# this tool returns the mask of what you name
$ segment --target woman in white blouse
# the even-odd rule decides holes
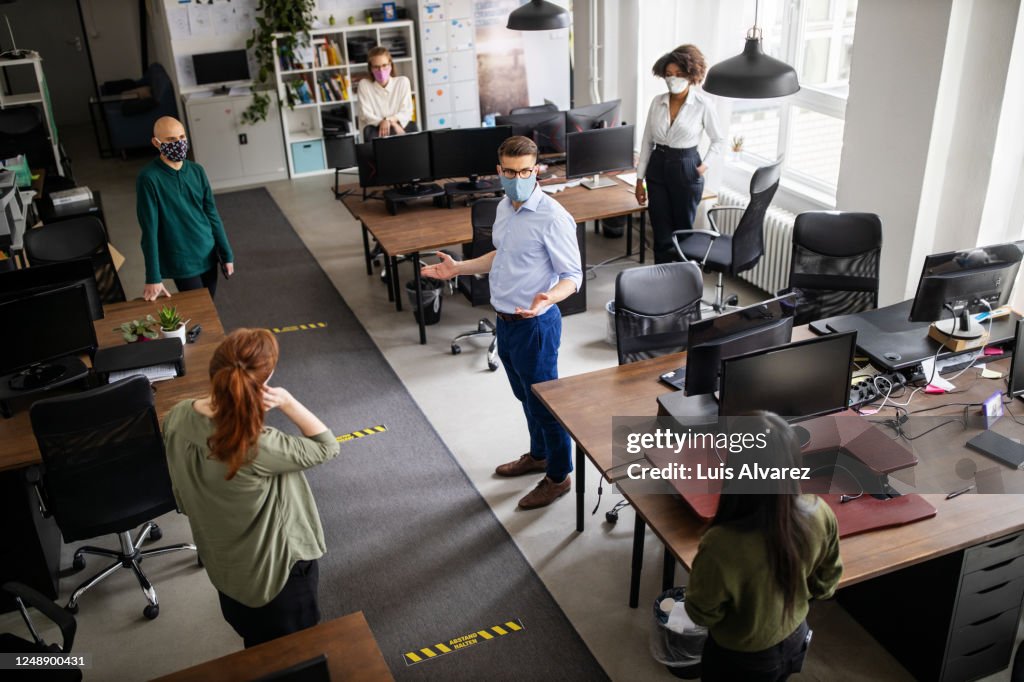
[[[380,136],[401,134],[415,130],[415,122],[410,124],[413,114],[413,107],[410,82],[407,77],[396,75],[393,59],[388,49],[382,46],[375,46],[367,52],[368,71],[373,78],[360,80],[357,87],[361,124],[364,128],[364,134],[367,139]],[[365,130],[369,126],[371,130]]]
[[[651,103],[642,140],[637,171],[636,198],[641,205],[649,199],[648,207],[653,231],[653,248],[656,264],[679,260],[671,239],[673,230],[692,229],[697,207],[702,195],[707,164],[697,152],[702,132],[706,132],[710,140],[707,157],[712,157],[719,152],[722,140],[712,102],[705,94],[695,88],[703,80],[707,67],[703,54],[695,45],[682,45],[658,59],[652,69],[654,75],[665,79],[669,92],[655,97]]]

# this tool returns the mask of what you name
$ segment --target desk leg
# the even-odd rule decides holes
[[[669,550],[668,545],[664,545],[662,587],[663,591],[670,589],[674,586],[676,561],[674,557]]]
[[[391,266],[391,285],[393,293],[393,299],[396,304],[396,311],[402,311],[401,288],[399,282],[398,259],[396,255],[390,258]]]
[[[633,215],[631,214],[627,216],[626,235],[626,257],[628,258],[632,256],[633,224]]]
[[[646,524],[640,514],[634,511],[635,515],[634,532],[630,581],[629,608],[638,608],[640,580],[642,571]]]
[[[425,316],[423,307],[421,274],[420,273],[419,264],[420,256],[419,252],[413,252],[410,257],[413,263],[414,281],[415,289],[417,294],[416,299],[416,310],[418,319],[419,337],[419,341],[421,345],[426,344],[425,323]]]
[[[361,223],[362,229],[362,237],[364,249],[364,253],[366,265],[367,275],[371,276],[373,275],[372,260],[369,242],[368,231],[365,225]]]
[[[646,236],[646,211],[642,211],[640,214],[639,243],[639,263],[642,264],[645,262]]]
[[[578,441],[574,441],[575,448],[576,490],[576,531],[581,533],[584,529],[584,515],[586,467],[586,458],[582,448]]]

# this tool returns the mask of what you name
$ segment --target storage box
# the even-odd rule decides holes
[[[315,171],[325,170],[325,166],[322,140],[312,140],[303,142],[294,142],[291,144],[292,150],[293,168],[293,172],[297,174]]]

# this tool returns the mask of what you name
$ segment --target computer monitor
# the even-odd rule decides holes
[[[1010,398],[1024,396],[1024,319],[1017,321],[1015,329],[1015,335],[1012,353],[1007,394]]]
[[[597,128],[614,127],[619,125],[620,119],[621,100],[617,99],[609,101],[573,108],[566,111],[566,125],[567,133],[580,132]]]
[[[250,80],[250,74],[247,53],[245,49],[197,54],[192,55],[193,66],[197,85],[220,84]]]
[[[1007,303],[1019,271],[1024,249],[1024,241],[1009,243],[931,255],[926,258],[909,318],[912,322],[934,322],[937,329],[952,339],[972,339],[980,337],[985,329],[971,315],[990,308],[997,308]]]
[[[614,181],[608,178],[601,178],[600,173],[630,169],[634,167],[634,125],[613,127],[566,134],[566,178],[593,176],[580,183],[589,189],[616,185]]]
[[[372,142],[376,172],[374,183],[378,185],[394,185],[403,193],[414,195],[418,193],[422,183],[432,179],[429,133],[421,132],[374,138]]]
[[[104,315],[102,301],[97,285],[91,258],[83,258],[70,261],[28,267],[0,273],[0,302],[65,287],[75,284],[83,284],[86,288],[92,320],[102,319]]]
[[[483,180],[479,176],[495,175],[498,163],[497,150],[505,139],[512,136],[512,126],[451,129],[430,131],[430,155],[432,167],[432,177],[437,178],[467,177],[468,181],[457,186],[461,190],[490,190],[499,187],[500,183]]]
[[[792,337],[794,307],[792,294],[772,299],[711,318],[691,323],[688,332],[686,376],[684,390],[687,395],[711,394],[718,389],[720,368],[722,359],[789,343]]]
[[[76,285],[30,295],[0,303],[0,325],[5,331],[0,336],[0,377],[17,372],[9,381],[10,389],[19,390],[39,388],[60,379],[66,373],[66,368],[54,360],[86,352],[94,354],[98,346],[85,285]]]
[[[741,416],[760,410],[771,411],[791,421],[837,412],[849,408],[850,384],[856,338],[856,331],[829,335],[754,352],[722,360],[719,411],[720,416]]]
[[[530,137],[537,145],[541,154],[553,153],[558,154],[565,153],[565,138],[566,132],[565,113],[561,111],[510,115],[506,116],[497,116],[495,122],[497,126],[512,126],[512,134]]]

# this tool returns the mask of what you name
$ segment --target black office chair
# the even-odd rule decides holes
[[[24,248],[31,265],[38,265],[62,262],[88,257],[92,260],[99,293],[103,303],[125,302],[126,297],[108,247],[105,230],[99,219],[93,216],[83,216],[44,225],[35,229],[27,230],[24,236]]]
[[[797,296],[794,325],[804,324],[836,315],[858,313],[878,306],[879,268],[882,239],[882,229],[879,217],[871,213],[817,211],[801,213],[796,217],[792,236],[793,242],[788,288],[779,293],[795,292]]]
[[[492,232],[497,206],[502,198],[482,198],[473,203],[471,211],[471,220],[473,231],[473,242],[463,246],[463,258],[467,260],[481,256],[494,250],[492,239]],[[494,371],[498,368],[496,330],[495,325],[488,317],[479,320],[477,329],[462,333],[453,338],[451,345],[451,351],[454,356],[461,353],[460,341],[467,338],[483,336],[491,336],[491,341],[487,353],[488,370]],[[458,286],[474,306],[490,302],[488,275],[465,275],[458,278]]]
[[[707,211],[711,230],[698,229],[674,230],[672,237],[676,250],[684,261],[694,261],[700,264],[702,271],[718,272],[714,302],[704,302],[717,313],[736,307],[738,298],[734,295],[724,299],[723,274],[735,276],[756,266],[764,253],[763,225],[766,212],[779,184],[782,160],[754,171],[750,184],[750,201],[746,207],[716,206]],[[722,235],[716,224],[715,216],[722,211],[743,211],[736,229],[732,235]]]
[[[378,136],[378,125],[366,125],[362,130],[362,138],[364,143],[370,142]],[[410,121],[404,128],[405,132],[408,133],[419,132],[417,121]]]
[[[618,273],[615,284],[615,325],[619,365],[686,350],[689,323],[700,319],[700,307],[703,290],[703,278],[699,267],[693,262],[677,262],[631,268]]]
[[[45,514],[54,516],[66,544],[114,532],[121,546],[115,550],[85,545],[75,550],[73,566],[77,571],[85,567],[84,553],[114,558],[114,562],[79,586],[72,594],[66,607],[72,614],[78,611],[78,601],[85,592],[123,567],[134,573],[149,603],[142,613],[151,620],[160,614],[156,591],[140,568],[141,559],[184,550],[197,551],[194,544],[184,543],[146,550],[139,549],[146,540],[159,540],[163,532],[150,520],[176,509],[150,382],[140,375],[87,391],[38,401],[29,409],[32,427],[42,455],[42,473],[34,479]],[[134,540],[130,531],[142,524]]]
[[[2,590],[14,598],[32,639],[26,639],[11,632],[0,633],[0,652],[7,654],[34,655],[57,655],[71,653],[77,627],[76,618],[32,588],[17,582],[8,582],[3,585]],[[53,643],[49,645],[40,635],[26,607],[34,608],[59,627],[62,644]],[[82,671],[77,668],[37,670],[30,676],[40,679],[74,682],[82,679]],[[22,679],[17,673],[13,673],[15,679]]]
[[[512,108],[509,115],[514,115],[530,113],[547,112],[556,112],[560,109],[554,104],[549,102],[545,104],[522,107]]]

